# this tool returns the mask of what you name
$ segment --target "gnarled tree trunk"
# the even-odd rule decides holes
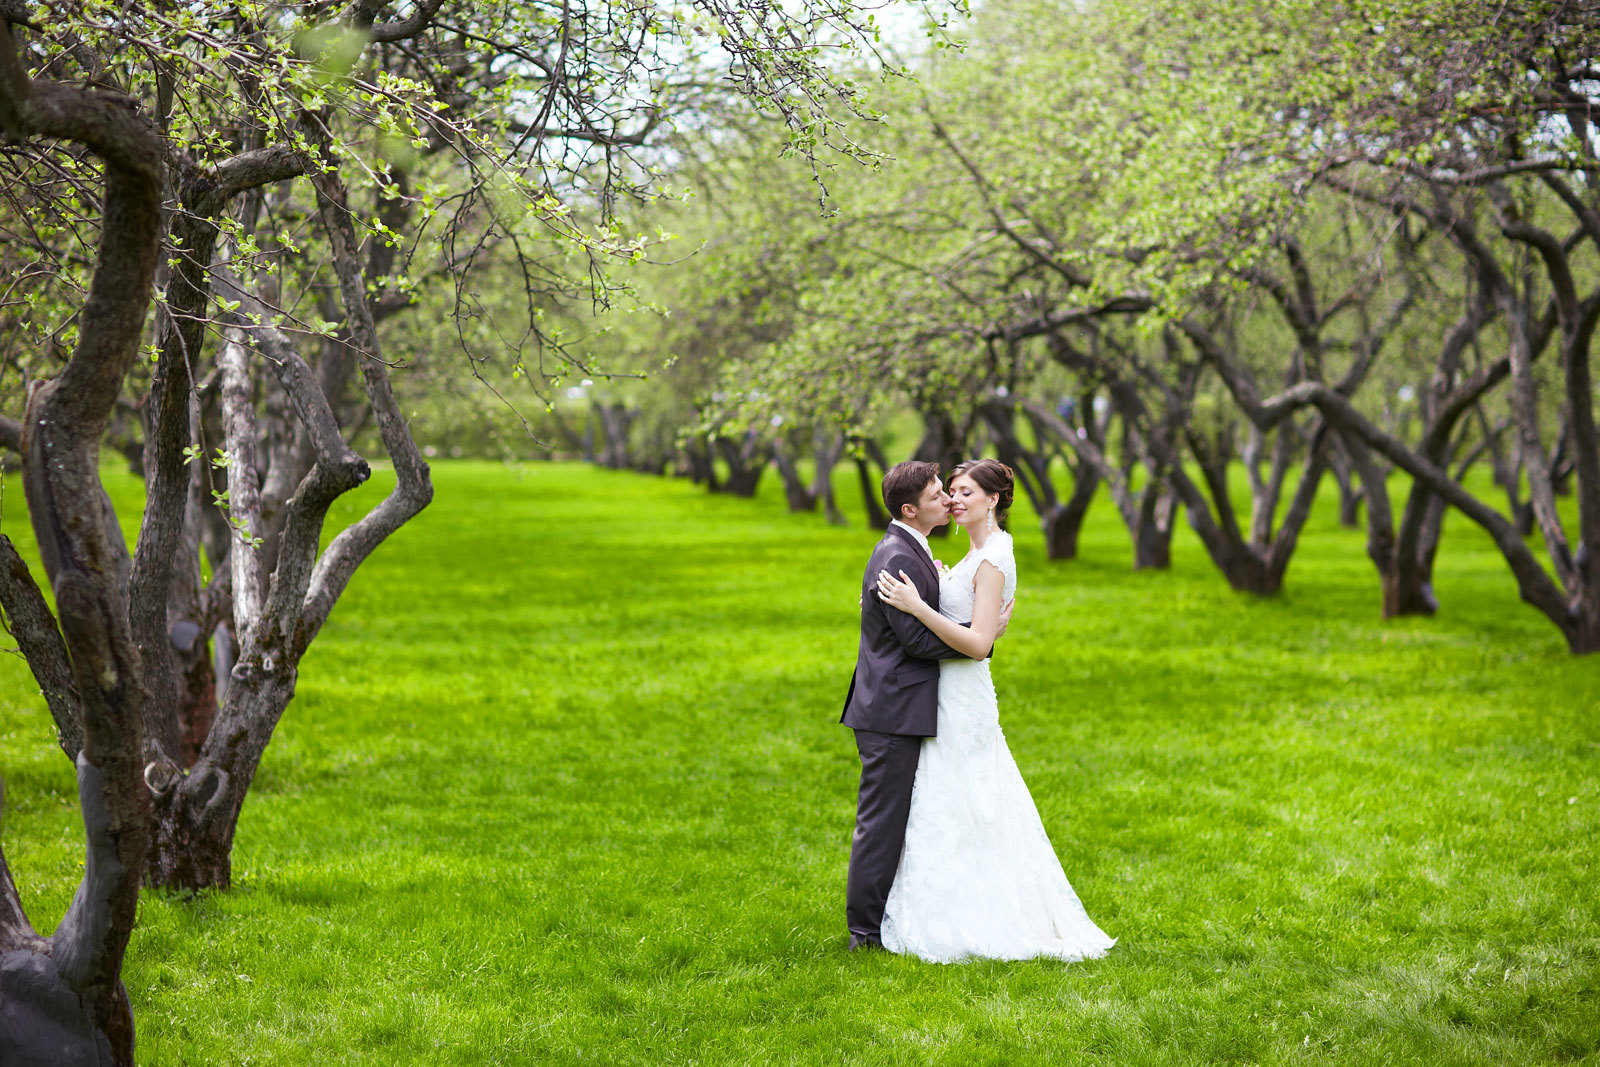
[[[1080,435],[1095,434],[1094,445],[1103,441],[1104,425],[1096,421],[1091,407],[1081,415],[1086,425],[1070,426],[1057,411],[1051,419],[1040,418],[1025,408],[1035,444],[1027,448],[1015,430],[1017,409],[1012,399],[995,396],[979,406],[1001,461],[1012,467],[1015,476],[1040,519],[1048,560],[1068,560],[1077,558],[1079,534],[1102,478],[1095,464],[1075,449]],[[1076,459],[1067,462],[1074,476],[1074,488],[1067,500],[1061,500],[1048,471],[1053,457],[1069,452]],[[1074,416],[1082,410],[1073,406]]]
[[[0,135],[13,142],[47,136],[81,143],[101,158],[104,168],[104,192],[96,269],[79,318],[79,342],[59,377],[31,388],[21,438],[29,512],[56,603],[55,617],[9,539],[0,535],[0,600],[58,723],[63,748],[76,758],[80,801],[87,842],[83,880],[65,916],[49,938],[39,936],[26,917],[4,857],[0,854],[0,1043],[7,1064],[133,1064],[134,1022],[119,973],[135,917],[150,830],[150,801],[144,778],[146,688],[137,643],[129,623],[127,554],[99,478],[100,439],[137,355],[159,252],[164,161],[163,141],[151,123],[114,96],[28,78],[15,52],[8,20],[0,13]]]
[[[845,435],[839,431],[829,432],[818,426],[813,433],[812,453],[814,461],[814,473],[808,485],[801,476],[791,442],[780,434],[772,444],[773,461],[784,486],[788,509],[792,512],[814,512],[819,502],[823,505],[827,520],[833,525],[843,525],[845,520],[838,507],[832,484],[832,474],[845,450]]]
[[[772,445],[753,429],[747,431],[739,441],[718,435],[714,440],[714,445],[728,467],[727,477],[720,487],[712,485],[712,489],[745,498],[754,497],[772,451]]]
[[[593,405],[593,412],[601,428],[604,443],[598,461],[601,466],[616,470],[628,469],[631,465],[629,443],[631,428],[637,413],[631,410],[622,401],[616,401],[608,405],[595,401]]]

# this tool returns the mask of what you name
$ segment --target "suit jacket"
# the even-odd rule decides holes
[[[877,576],[882,569],[897,577],[903,570],[925,602],[937,607],[939,600],[939,576],[929,557],[905,530],[891,526],[870,557],[862,583],[861,631],[857,662],[840,720],[848,727],[882,733],[921,736],[936,736],[939,660],[966,657],[948,646],[913,616],[883,603],[877,595]]]

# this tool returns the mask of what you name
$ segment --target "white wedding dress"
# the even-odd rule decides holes
[[[942,660],[938,696],[938,735],[922,742],[904,846],[880,931],[887,950],[943,964],[973,957],[1011,960],[1044,957],[1078,960],[1103,956],[1115,942],[1088,917],[1055,854],[1029,792],[1010,753],[999,724],[997,700],[987,660]],[[941,578],[940,612],[962,624],[972,621],[978,565],[987,559],[1005,575],[1003,603],[1015,597],[1016,572],[1010,535],[997,530]]]

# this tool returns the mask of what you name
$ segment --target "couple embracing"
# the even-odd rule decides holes
[[[1002,526],[1012,499],[1012,471],[1000,462],[986,458],[957,466],[945,491],[937,464],[912,461],[892,467],[883,478],[884,503],[894,520],[871,556],[862,584],[860,652],[841,722],[854,729],[862,768],[847,887],[847,916],[851,949],[878,947],[939,963],[971,958],[1078,960],[1103,956],[1115,942],[1090,920],[1064,873],[1000,729],[987,658],[1008,621],[1017,583],[1011,539]],[[935,561],[926,538],[932,529],[952,521],[969,533],[970,552],[948,571]]]

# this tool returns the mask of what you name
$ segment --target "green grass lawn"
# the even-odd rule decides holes
[[[756,502],[711,497],[687,484],[573,466],[436,465],[437,502],[364,566],[303,664],[300,686],[245,807],[235,854],[236,890],[192,899],[146,894],[126,967],[144,1064],[1428,1063],[1600,1062],[1600,714],[1600,657],[1572,659],[1555,629],[1519,601],[1507,569],[1484,537],[1452,515],[1439,568],[1440,617],[1383,623],[1361,533],[1337,528],[1330,494],[1319,507],[1281,597],[1263,603],[1231,593],[1186,528],[1178,532],[1171,573],[1130,573],[1127,538],[1108,503],[1095,506],[1079,562],[1047,565],[1033,521],[1016,516],[1021,601],[992,666],[1008,738],[1066,870],[1094,919],[1121,942],[1103,961],[942,965],[845,951],[843,891],[857,767],[851,735],[836,722],[855,653],[856,582],[875,533],[785,514],[775,481]],[[35,924],[53,928],[80,877],[82,846],[72,776],[24,663],[0,656],[0,767],[7,780],[4,846]],[[16,479],[8,479],[4,530],[28,542]],[[344,502],[341,522],[384,491],[382,477]],[[131,526],[138,486],[119,478],[112,487]],[[963,543],[935,543],[952,562]]]

